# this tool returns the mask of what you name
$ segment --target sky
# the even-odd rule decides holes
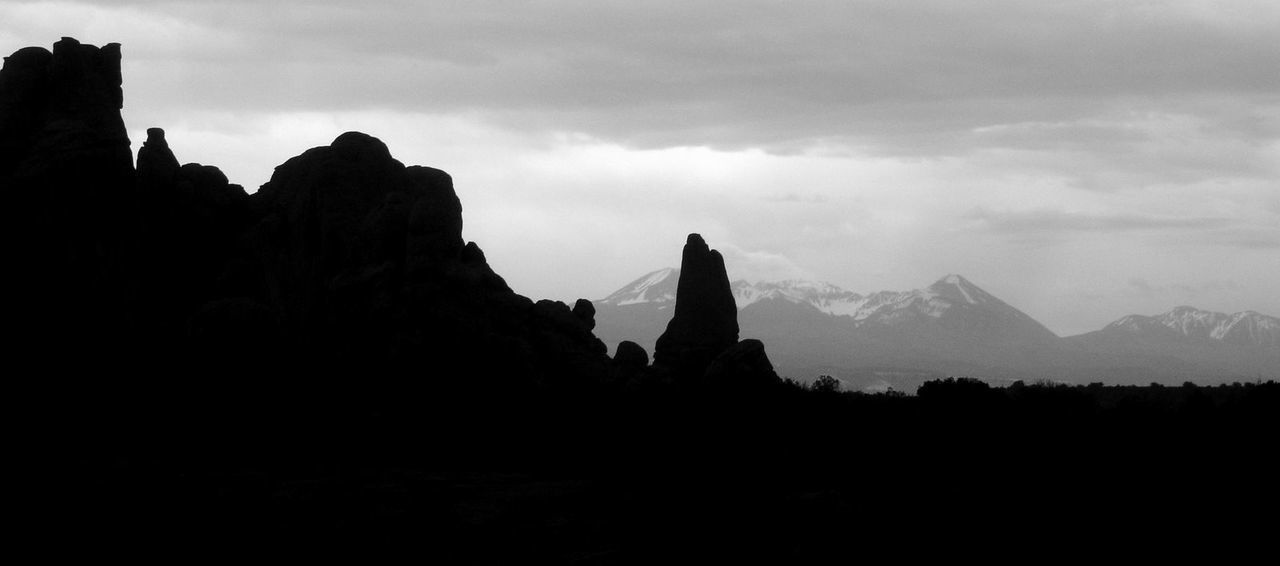
[[[452,175],[464,209],[464,238],[477,242],[515,291],[533,298],[600,298],[649,271],[678,264],[686,234],[697,231],[724,254],[731,277],[751,280],[816,279],[862,293],[923,287],[949,273],[959,273],[1064,336],[1095,330],[1127,314],[1156,314],[1184,304],[1224,312],[1253,310],[1280,317],[1280,4],[1273,0],[843,1],[396,1],[34,2],[0,2],[0,52],[52,44],[64,35],[92,44],[122,43],[126,123],[136,152],[148,127],[163,127],[179,160],[215,165],[252,193],[287,159],[354,129],[381,138],[401,162],[441,168]]]

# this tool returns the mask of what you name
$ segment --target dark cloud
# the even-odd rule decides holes
[[[577,131],[635,146],[708,145],[727,148],[758,147],[782,150],[828,143],[887,153],[950,153],[991,145],[1039,148],[1133,142],[1151,135],[1114,126],[1117,115],[1128,111],[1186,113],[1236,139],[1275,139],[1276,124],[1241,119],[1239,109],[1275,108],[1280,76],[1273,68],[1280,55],[1277,11],[1265,2],[1239,2],[1213,12],[1200,2],[915,2],[548,2],[253,2],[231,0],[219,2],[135,3],[174,18],[233,35],[238,45],[185,45],[183,61],[200,60],[199,67],[180,72],[181,80],[162,86],[182,93],[184,103],[220,108],[323,110],[373,107],[433,113],[471,112],[513,126]],[[1222,101],[1217,108],[1194,108],[1193,101],[1207,97]]]
[[[1203,246],[1232,249],[1235,257],[1254,252],[1273,254],[1280,249],[1280,228],[1258,224],[1238,218],[1203,216],[1165,216],[1141,214],[1096,214],[1047,209],[1024,211],[994,211],[978,208],[963,216],[979,228],[1003,236],[1011,242],[1036,248],[1056,245],[1066,241],[1093,236],[1108,238],[1112,246],[1126,245],[1117,240],[1128,235],[1145,234],[1141,242],[1172,250]]]
[[[1232,231],[1213,235],[1208,240],[1217,245],[1245,250],[1272,252],[1280,251],[1280,230],[1251,229],[1253,230]]]
[[[1160,284],[1153,284],[1144,278],[1136,277],[1128,280],[1127,285],[1124,290],[1124,294],[1132,296],[1147,297],[1165,297],[1172,296],[1187,299],[1191,299],[1208,294],[1237,291],[1241,288],[1240,284],[1233,280],[1212,280],[1194,285],[1182,283]]]
[[[796,191],[787,191],[768,195],[762,198],[767,202],[778,203],[811,204],[825,204],[830,200],[826,195],[813,193],[804,193]]]
[[[1171,217],[1125,214],[1092,214],[1046,209],[1029,211],[1000,212],[977,209],[967,214],[968,218],[993,231],[1005,233],[1049,232],[1056,233],[1084,232],[1101,233],[1127,232],[1145,230],[1186,230],[1201,231],[1230,225],[1233,221],[1226,218],[1204,217]]]

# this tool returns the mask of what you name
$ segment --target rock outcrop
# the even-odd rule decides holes
[[[135,241],[134,176],[129,141],[120,112],[122,100],[119,44],[111,44],[98,48],[63,37],[51,51],[37,47],[24,48],[5,58],[0,74],[0,185],[6,201],[0,216],[7,265],[4,298],[7,326],[18,331],[16,350],[60,362],[68,358],[51,351],[70,336],[92,336],[81,347],[88,357],[118,356],[113,338],[137,326],[130,302],[136,297],[130,253]]]
[[[719,252],[710,248],[699,234],[690,234],[683,249],[681,269],[677,286],[675,312],[666,329],[656,343],[654,358],[655,371],[668,374],[680,382],[753,387],[776,384],[779,380],[760,340],[751,339],[738,341],[739,330],[735,301],[723,259]],[[623,345],[620,345],[614,363],[624,356]],[[629,359],[635,357],[628,347],[625,356]]]
[[[437,169],[402,165],[378,138],[350,131],[337,137],[330,146],[314,148],[284,163],[250,200],[258,221],[246,232],[252,264],[261,269],[262,295],[257,298],[274,310],[296,347],[343,365],[371,358],[397,365],[423,359],[432,373],[502,374],[532,381],[583,380],[607,366],[604,344],[591,334],[592,319],[555,300],[534,302],[513,292],[489,266],[479,245],[462,239],[462,208],[449,175]]]
[[[649,365],[649,357],[645,349],[633,341],[622,341],[617,346],[613,360],[617,366],[636,369],[643,369]]]
[[[144,191],[151,190],[160,190],[172,183],[180,167],[179,162],[166,142],[164,129],[152,127],[147,130],[147,139],[139,149],[137,159],[137,172],[138,184]]]
[[[252,196],[212,166],[180,163],[161,128],[151,128],[134,165],[123,121],[119,44],[96,48],[65,37],[52,50],[26,48],[7,58],[0,74],[0,179],[13,206],[6,206],[6,229],[13,231],[16,289],[6,295],[15,313],[7,322],[48,352],[94,348],[83,360],[131,360],[135,375],[209,370],[261,373],[277,367],[296,374],[379,373],[410,381],[434,378],[535,386],[607,376],[610,364],[604,345],[590,333],[594,322],[590,303],[534,302],[513,292],[489,266],[479,246],[462,239],[462,207],[447,173],[427,167],[404,166],[378,138],[352,131],[287,161]]]
[[[99,48],[65,37],[55,44],[52,52],[38,47],[23,48],[5,59],[0,75],[0,178],[11,175],[16,178],[45,184],[70,178],[99,178],[98,185],[128,176],[132,171],[132,156],[126,131],[120,112],[123,105],[120,45],[112,43]]]
[[[594,329],[596,324],[594,319],[596,311],[593,302],[587,299],[580,298],[576,302],[572,310],[573,314],[581,320],[586,326],[588,330]]]
[[[180,162],[161,128],[149,128],[134,166],[123,122],[119,46],[92,47],[64,37],[52,51],[28,47],[7,58],[0,76],[0,178],[14,206],[6,207],[7,244],[16,246],[10,324],[23,332],[33,355],[70,360],[82,376],[98,372],[103,361],[167,384],[174,374],[243,379],[242,386],[263,388],[286,379],[292,392],[330,383],[333,396],[356,386],[384,398],[412,399],[403,384],[445,381],[504,391],[565,387],[577,392],[703,375],[719,357],[716,376],[741,371],[768,373],[768,362],[759,343],[739,345],[736,312],[722,257],[694,233],[685,247],[675,315],[655,349],[653,369],[643,348],[624,343],[613,360],[594,334],[595,308],[591,302],[533,301],[516,293],[490,267],[480,246],[463,238],[462,206],[447,172],[398,162],[383,142],[359,131],[340,134],[331,144],[307,150],[276,168],[269,182],[251,195],[213,166]],[[92,352],[78,358],[58,355],[76,350]],[[228,396],[245,390],[224,386]]]
[[[723,351],[709,365],[705,373],[706,380],[714,384],[730,384],[738,386],[761,386],[776,383],[779,379],[771,363],[766,354],[763,342],[755,339],[745,339]]]
[[[251,198],[258,220],[248,236],[263,272],[266,302],[276,306],[284,320],[300,333],[323,332],[334,324],[366,326],[374,321],[362,317],[382,318],[403,307],[410,266],[417,268],[433,260],[458,262],[463,246],[461,238],[461,210],[449,176],[439,171],[412,171],[393,158],[383,142],[362,133],[348,132],[338,137],[330,146],[313,148],[279,166],[269,181]],[[435,207],[434,214],[420,212]]]
[[[710,248],[699,234],[690,234],[684,247],[674,315],[655,345],[654,364],[671,369],[677,376],[701,376],[716,356],[738,342],[737,311],[723,258],[719,252]]]

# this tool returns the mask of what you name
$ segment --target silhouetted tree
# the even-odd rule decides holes
[[[990,385],[985,382],[974,378],[963,377],[959,378],[948,378],[941,380],[928,381],[921,385],[916,394],[922,399],[961,400],[985,398],[991,391]]]
[[[821,393],[839,393],[842,388],[842,383],[837,379],[829,375],[821,375],[812,383],[812,390]]]

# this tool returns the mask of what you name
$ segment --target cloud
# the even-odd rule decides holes
[[[1243,179],[1272,179],[1278,173],[1271,144],[1280,139],[1280,106],[1252,105],[1227,97],[1144,109],[1126,108],[1075,121],[1002,124],[973,130],[966,144],[973,149],[971,158],[992,168],[1061,177],[1077,188],[1114,191],[1161,185],[1197,183],[1206,180]]]
[[[524,133],[578,135],[634,150],[696,146],[732,151],[754,148],[778,155],[822,153],[916,159],[960,156],[995,169],[1064,179],[1075,188],[1112,191],[1223,178],[1275,178],[1275,147],[1280,138],[1280,72],[1280,4],[1267,0],[1158,0],[1134,3],[1092,0],[1048,4],[1006,0],[982,2],[815,1],[805,2],[660,0],[640,3],[609,0],[521,2],[486,0],[448,3],[226,0],[219,2],[12,2],[0,7],[0,38],[13,49],[75,33],[88,42],[124,42],[128,102],[156,112],[275,113],[385,112],[466,117],[481,124]]]
[[[966,216],[989,230],[1002,233],[1052,233],[1077,232],[1108,233],[1153,230],[1189,230],[1198,231],[1226,226],[1231,223],[1231,219],[1210,217],[1170,217],[1130,214],[1097,214],[1045,209],[1026,211],[1004,211],[1000,212],[976,209]]]
[[[810,280],[815,277],[812,272],[801,267],[782,254],[759,250],[745,250],[731,243],[711,246],[722,252],[731,280],[743,279],[754,281],[786,280],[791,279]]]
[[[1211,235],[1208,241],[1215,245],[1246,251],[1273,252],[1280,250],[1280,229],[1270,228],[1247,228],[1243,229],[1217,232]]]
[[[825,195],[813,193],[803,193],[792,190],[781,192],[763,197],[767,201],[777,203],[816,204],[823,204],[829,202],[830,199]]]
[[[186,41],[163,33],[168,49],[198,55],[203,64],[181,84],[164,85],[184,95],[184,103],[223,109],[346,110],[371,107],[427,113],[474,112],[514,127],[575,130],[639,148],[690,145],[769,148],[834,143],[876,151],[962,151],[975,131],[1002,125],[1087,120],[1120,107],[1158,108],[1212,95],[1251,108],[1266,104],[1280,87],[1280,74],[1269,72],[1280,55],[1280,12],[1272,2],[1231,2],[1207,11],[1199,1],[1120,3],[1099,0],[1051,4],[1008,1],[956,4],[952,2],[732,2],[457,2],[443,6],[412,2],[229,2],[101,3],[94,10],[108,12],[81,26],[107,35],[109,19],[134,38],[157,37],[157,30],[138,23],[149,19],[234,36],[241,48],[233,50],[203,34]],[[3,11],[9,28],[44,22],[36,14],[80,11],[83,3],[19,3]],[[154,58],[154,42],[124,45]],[[1225,126],[1227,118],[1205,113],[1204,118]]]
[[[1241,289],[1241,285],[1233,280],[1211,280],[1196,284],[1176,283],[1159,285],[1150,283],[1147,279],[1134,277],[1128,280],[1124,291],[1126,295],[1148,298],[1156,297],[1161,298],[1167,298],[1171,297],[1178,300],[1193,300],[1203,295],[1237,291]]]

